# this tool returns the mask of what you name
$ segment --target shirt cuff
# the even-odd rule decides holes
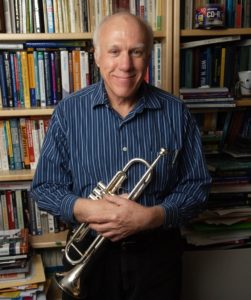
[[[61,214],[62,219],[63,219],[67,222],[74,223],[72,224],[76,223],[73,213],[73,208],[75,201],[80,197],[78,196],[73,194],[69,194],[64,197],[62,202],[60,216]]]

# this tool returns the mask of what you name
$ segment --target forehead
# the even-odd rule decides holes
[[[141,46],[145,45],[147,36],[144,28],[137,20],[132,17],[128,16],[116,16],[104,23],[100,29],[100,36],[99,36],[101,44],[109,45],[119,43],[134,43]]]

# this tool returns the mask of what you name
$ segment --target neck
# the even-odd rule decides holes
[[[136,103],[136,100],[131,100],[121,99],[123,100],[116,101],[112,101],[110,100],[111,107],[117,112],[118,112],[120,116],[124,118],[125,117],[132,111]]]

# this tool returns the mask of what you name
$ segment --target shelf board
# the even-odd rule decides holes
[[[239,107],[251,106],[251,98],[242,98],[244,99],[240,99],[236,100],[236,106]]]
[[[220,184],[218,185],[212,185],[212,187],[210,193],[228,193],[247,192],[251,192],[251,184],[239,184],[235,185],[233,183],[232,185],[226,184]]]
[[[0,109],[0,117],[16,117],[35,116],[51,116],[53,112],[54,108],[55,107],[51,107],[43,108],[38,107],[34,108],[4,108]]]
[[[229,28],[225,29],[201,29],[187,29],[181,30],[181,37],[198,36],[203,36],[201,37],[208,36],[217,36],[236,35],[250,35],[251,33],[251,28]]]
[[[53,40],[88,40],[92,39],[92,33],[88,32],[89,33],[83,32],[81,33],[34,33],[20,34],[12,33],[8,34],[4,33],[0,34],[0,41],[9,41],[13,42],[24,41],[22,42],[28,41],[32,41]]]
[[[64,230],[66,231],[61,231],[57,233],[47,233],[47,234],[31,236],[29,237],[32,248],[45,248],[64,247],[66,244],[66,240],[68,232],[68,230]]]
[[[32,180],[32,179],[34,175],[35,170],[29,170],[24,169],[22,170],[15,170],[1,171],[0,174],[0,182],[11,181],[19,181]]]
[[[78,33],[34,33],[20,34],[12,33],[8,34],[4,33],[0,34],[0,42],[8,41],[13,43],[13,42],[17,43],[18,42],[32,41],[55,40],[91,40],[93,36],[93,32],[82,32]],[[165,31],[155,31],[154,33],[154,37],[159,38],[163,38],[166,36],[164,32]]]

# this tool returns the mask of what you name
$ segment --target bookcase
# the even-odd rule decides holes
[[[162,51],[161,64],[162,68],[161,73],[161,86],[166,90],[172,92],[172,65],[173,49],[172,45],[173,41],[173,0],[158,0],[156,1],[148,1],[153,4],[158,2],[158,4],[161,8],[162,25],[161,30],[154,32],[154,39],[161,42],[162,46]],[[0,33],[0,44],[34,42],[69,41],[91,41],[93,32],[72,32],[70,33]],[[27,108],[23,107],[19,108],[0,108],[0,120],[3,120],[11,118],[35,118],[46,117],[50,118],[53,112],[54,108],[53,106],[46,107],[35,107]],[[30,236],[30,242],[33,248],[38,250],[42,248],[61,248],[65,246],[67,231],[63,231],[55,234],[49,233],[49,234]],[[0,183],[17,182],[24,182],[31,181],[35,171],[31,169],[11,170],[0,170]],[[95,2],[98,6],[99,1],[87,1],[90,3]],[[105,1],[111,4],[119,1]],[[139,3],[141,1],[134,1],[135,3]]]
[[[230,300],[239,299],[249,299],[251,294],[249,282],[251,265],[250,260],[250,249],[247,243],[244,247],[232,246],[226,243],[225,246],[217,244],[217,235],[215,238],[215,247],[209,245],[206,247],[200,246],[188,248],[184,256],[183,285],[183,292],[182,299],[187,300],[196,300],[203,299],[207,300],[218,299]],[[202,6],[210,1],[197,1],[175,0],[173,3],[173,59],[172,70],[173,80],[172,91],[176,96],[180,96],[180,88],[185,86],[182,80],[183,72],[182,67],[184,56],[182,56],[181,47],[183,43],[196,42],[204,40],[197,48],[205,46],[206,48],[208,40],[219,38],[219,42],[230,37],[237,39],[243,40],[251,38],[251,24],[249,18],[249,27],[231,28],[235,26],[224,28],[200,29],[194,29],[193,23],[194,15],[194,11],[191,5],[200,2]],[[237,128],[241,117],[237,118],[243,113],[250,114],[251,108],[251,97],[242,97],[239,95],[235,96],[235,107],[216,108],[212,107],[204,107],[197,109],[190,109],[196,118],[200,114],[206,116],[209,121],[217,115],[225,115],[232,116],[236,115],[235,120],[231,126]],[[226,194],[230,203],[233,199],[229,198],[232,193],[237,201],[237,194],[242,194],[244,189],[247,189],[247,194],[250,197],[251,186],[250,181],[250,165],[249,167],[249,179],[246,183],[240,184],[229,183],[218,185],[213,185],[210,195],[211,199],[216,201],[218,195]],[[226,120],[223,130],[228,133],[228,138],[231,138],[230,125]],[[235,59],[233,55],[228,65],[233,65]],[[250,1],[238,1],[238,3],[244,5]],[[184,25],[188,17],[191,26]],[[228,140],[224,140],[221,149],[226,146]],[[222,235],[226,234],[227,237],[227,231],[222,231]],[[193,71],[199,66],[193,65]],[[217,231],[211,231],[212,237]],[[251,156],[246,160],[251,163]],[[226,5],[232,1],[225,1]],[[186,16],[189,12],[193,15]],[[216,47],[217,43],[211,46]],[[211,60],[211,64],[215,63]],[[246,66],[248,71],[248,63]],[[196,88],[199,86],[192,86]]]

